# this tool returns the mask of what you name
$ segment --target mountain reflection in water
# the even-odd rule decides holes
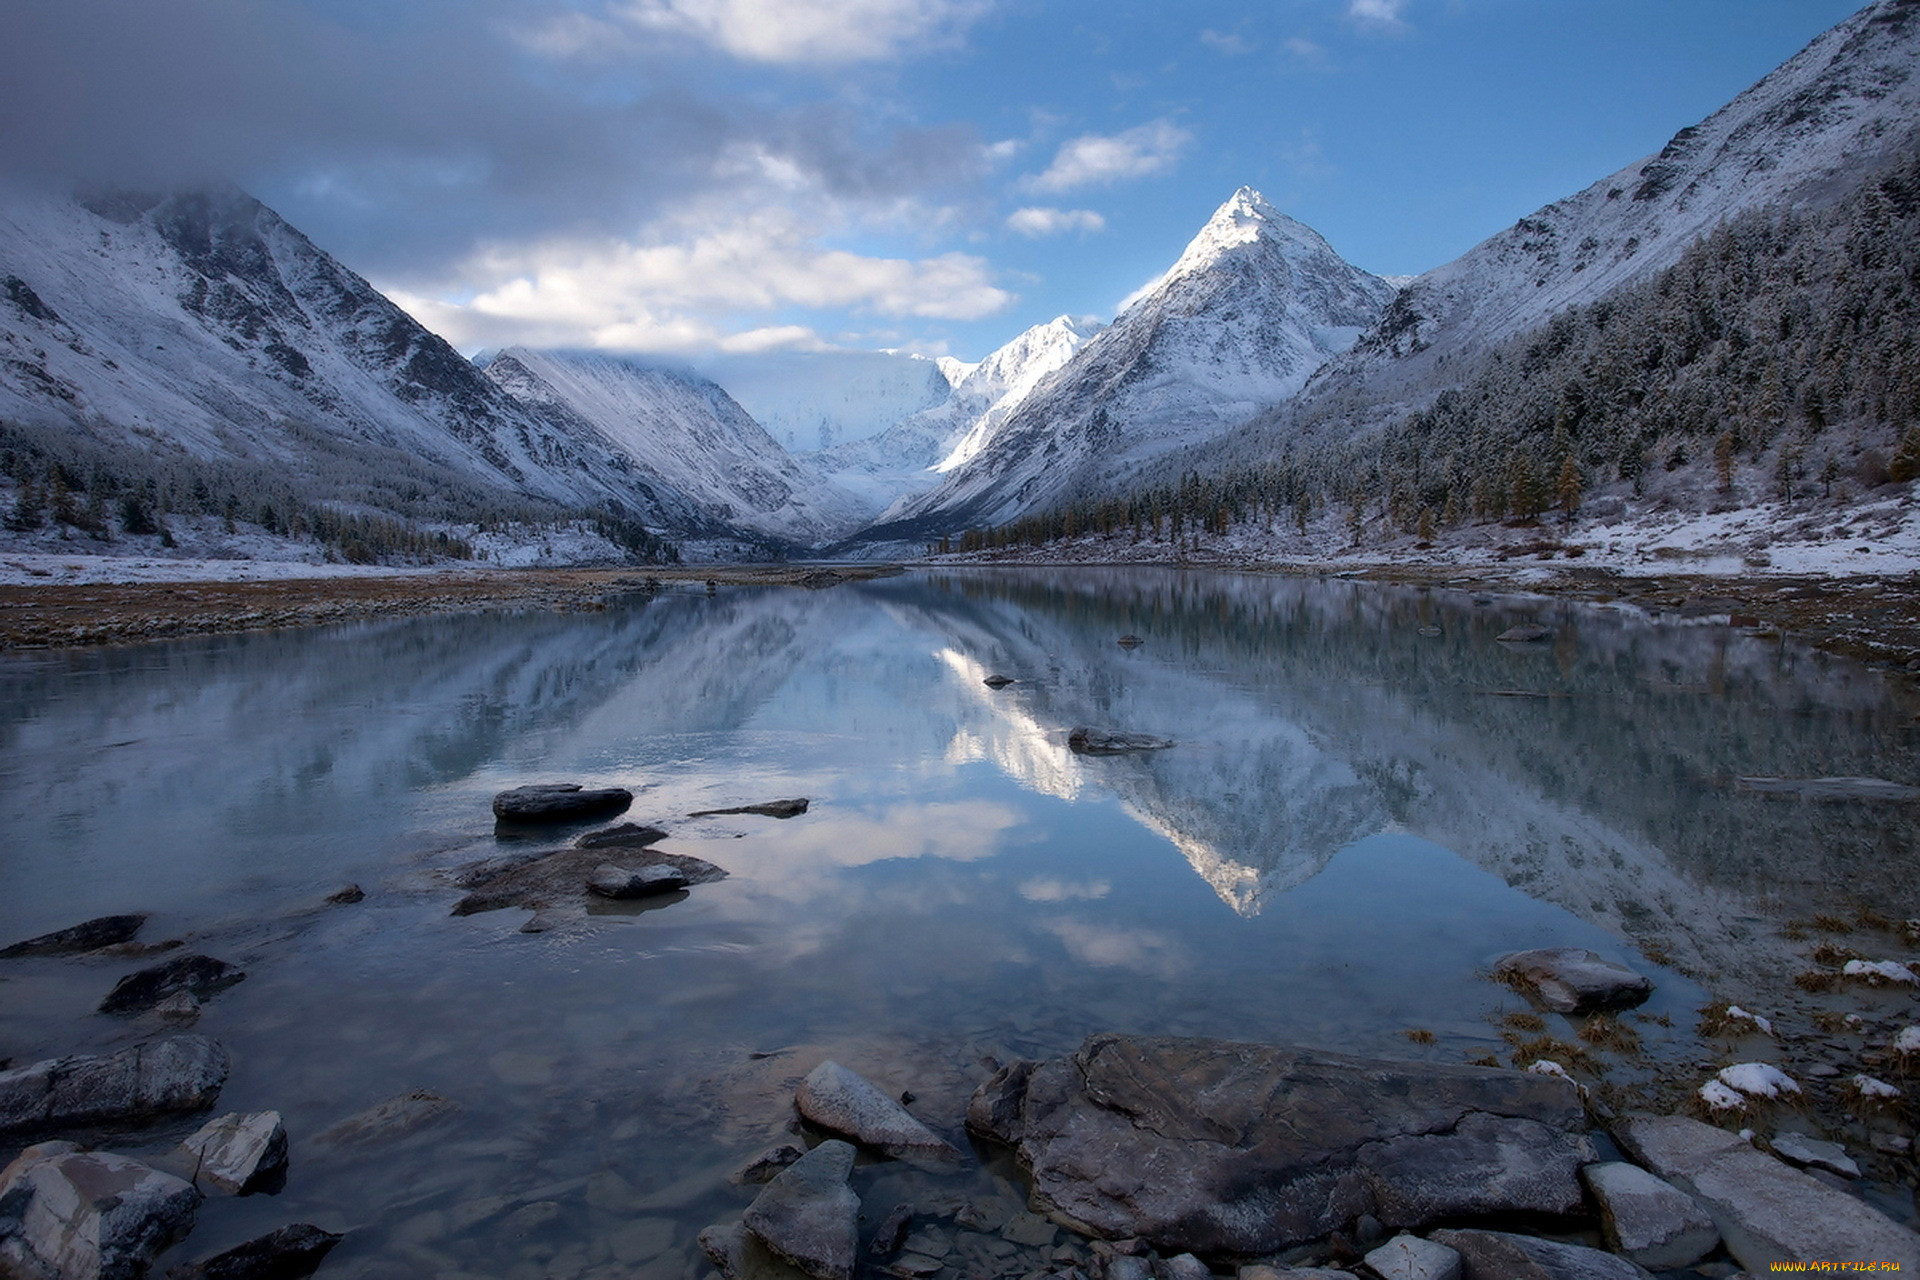
[[[1866,906],[1914,916],[1914,805],[1810,802],[1736,791],[1734,776],[1865,776],[1917,782],[1911,699],[1868,671],[1718,626],[1676,626],[1594,607],[1306,579],[1079,569],[916,574],[817,591],[744,589],[617,600],[604,614],[500,613],[213,638],[131,649],[14,655],[0,663],[0,944],[111,911],[152,910],[146,939],[177,937],[247,968],[249,980],[209,1001],[197,1029],[226,1043],[237,1065],[221,1109],[279,1108],[294,1138],[294,1175],[278,1203],[211,1201],[188,1249],[195,1256],[286,1220],[367,1224],[328,1268],[472,1269],[520,1249],[538,1265],[658,1218],[641,1274],[698,1271],[694,1232],[739,1207],[725,1172],[786,1132],[794,1076],[825,1055],[920,1096],[915,1110],[952,1137],[983,1057],[1058,1054],[1097,1030],[1229,1036],[1455,1062],[1503,1047],[1493,1021],[1518,1000],[1483,976],[1494,954],[1523,946],[1584,945],[1636,964],[1660,983],[1647,1014],[1691,1013],[1707,996],[1783,989],[1800,963],[1777,931],[1786,915]],[[657,911],[604,906],[551,934],[520,934],[524,909],[455,918],[443,869],[547,839],[495,832],[487,802],[504,786],[562,779],[634,787],[632,819],[666,826],[669,848],[722,864],[731,875]],[[130,959],[10,961],[0,1038],[16,1061],[114,1046],[154,1030],[90,1012]],[[307,1152],[306,1139],[353,1110],[418,1087],[461,1103],[440,1133],[370,1164]],[[1066,749],[1076,723],[1170,736],[1173,749],[1100,758]],[[692,811],[790,796],[813,799],[805,816],[686,818]],[[539,1192],[544,1226],[506,1228],[474,1207]],[[1536,619],[1556,630],[1547,644],[1502,645],[1499,632]],[[317,908],[346,880],[369,890],[360,906]],[[1688,1032],[1644,1024],[1651,1053]],[[870,1193],[909,1195],[885,1170]]]

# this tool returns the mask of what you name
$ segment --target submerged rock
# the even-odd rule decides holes
[[[1002,674],[994,673],[985,677],[982,682],[986,686],[993,689],[999,689],[1015,683],[1013,679]]]
[[[288,1138],[281,1114],[275,1110],[251,1113],[231,1113],[208,1122],[182,1143],[182,1151],[191,1163],[191,1181],[202,1190],[240,1196],[256,1189],[284,1171],[288,1160]]]
[[[1595,1163],[1582,1170],[1582,1176],[1600,1209],[1605,1238],[1611,1250],[1649,1269],[1670,1270],[1688,1266],[1711,1252],[1719,1244],[1720,1234],[1712,1219],[1690,1196],[1635,1165],[1617,1161]]]
[[[599,867],[634,868],[663,865],[681,874],[688,886],[714,882],[726,878],[725,869],[698,858],[645,847],[624,855],[617,848],[603,847],[587,849],[568,848],[510,859],[491,859],[455,874],[453,883],[473,889],[451,908],[454,915],[461,916],[520,906],[543,913],[558,913],[548,918],[581,918],[587,880]]]
[[[818,1280],[851,1280],[858,1255],[858,1225],[859,1199],[848,1184],[856,1153],[851,1144],[829,1139],[773,1178],[747,1208],[742,1218],[746,1227],[777,1254]]]
[[[126,942],[135,936],[148,918],[146,912],[104,916],[7,946],[0,950],[0,959],[42,955],[73,954],[96,950]]]
[[[1533,992],[1549,1009],[1563,1013],[1582,1013],[1635,1006],[1645,1000],[1653,991],[1653,981],[1621,964],[1610,961],[1587,949],[1570,947],[1522,951],[1506,954],[1494,962],[1495,975]]]
[[[1521,624],[1508,629],[1496,637],[1497,642],[1527,644],[1543,642],[1551,639],[1554,633],[1551,629],[1537,624]]]
[[[609,828],[583,834],[574,841],[575,848],[588,849],[614,847],[645,847],[666,838],[669,833],[657,827],[628,822]]]
[[[964,1163],[964,1158],[956,1147],[939,1137],[895,1101],[859,1075],[831,1060],[822,1062],[805,1077],[796,1094],[796,1106],[804,1118],[823,1129],[848,1138],[876,1152],[922,1166],[941,1168]]]
[[[1084,726],[1077,726],[1071,730],[1068,740],[1069,749],[1075,753],[1101,755],[1166,749],[1174,745],[1172,740],[1147,734]]]
[[[1613,1134],[1635,1161],[1694,1196],[1713,1216],[1730,1253],[1750,1274],[1765,1275],[1773,1262],[1812,1262],[1859,1259],[1898,1263],[1902,1271],[1920,1268],[1920,1237],[1858,1199],[1755,1149],[1740,1136],[1682,1116],[1637,1116],[1621,1121]]]
[[[184,991],[203,1001],[245,979],[245,972],[226,962],[203,955],[191,953],[121,978],[98,1006],[100,1013],[128,1014],[148,1011],[176,993]]]
[[[968,1129],[1010,1146],[1032,1175],[1032,1204],[1077,1231],[1112,1239],[1140,1237],[1162,1250],[1256,1255],[1323,1238],[1365,1212],[1393,1229],[1416,1229],[1438,1220],[1520,1212],[1569,1215],[1584,1203],[1577,1168],[1595,1158],[1578,1095],[1564,1080],[1498,1069],[1375,1060],[1280,1046],[1104,1034],[1090,1037],[1071,1058],[1012,1064],[979,1088],[968,1107]]]
[[[1595,1249],[1502,1232],[1478,1230],[1442,1230],[1433,1232],[1432,1239],[1460,1253],[1465,1280],[1650,1280],[1650,1273],[1630,1260]]]
[[[631,805],[633,794],[630,790],[621,787],[589,789],[573,783],[560,784],[531,784],[499,792],[493,799],[492,808],[497,820],[513,823],[556,823],[595,817],[622,812]]]
[[[809,810],[810,801],[806,798],[793,798],[746,805],[690,812],[689,817],[745,815],[765,816],[780,819],[787,819],[805,814]]]
[[[729,1181],[735,1185],[764,1184],[779,1172],[793,1164],[805,1154],[803,1149],[793,1143],[784,1143],[769,1148],[746,1162],[729,1176]]]
[[[364,890],[357,884],[350,883],[326,897],[325,901],[331,905],[353,905],[364,901],[366,895]]]
[[[226,1053],[216,1042],[198,1035],[178,1035],[123,1049],[109,1055],[72,1055],[0,1073],[0,1133],[34,1132],[60,1127],[142,1123],[161,1116],[190,1113],[214,1104],[230,1067]]]
[[[291,1224],[201,1261],[172,1268],[168,1273],[168,1280],[303,1280],[314,1273],[327,1255],[345,1236],[308,1224]]]
[[[589,892],[612,899],[635,899],[655,896],[683,889],[690,883],[686,874],[676,867],[658,863],[634,868],[624,868],[614,864],[601,864],[586,878],[585,886]]]
[[[134,1280],[145,1273],[154,1255],[190,1231],[201,1196],[190,1183],[126,1156],[107,1152],[80,1152],[65,1142],[25,1150],[0,1176],[0,1205],[5,1205],[4,1239],[0,1239],[0,1272],[30,1276],[46,1275],[66,1280]]]
[[[707,1228],[698,1235],[698,1245],[726,1280],[805,1280],[806,1273],[779,1256],[741,1222]]]
[[[423,1089],[396,1096],[336,1123],[314,1137],[316,1143],[333,1146],[354,1146],[373,1145],[398,1139],[440,1119],[458,1109],[457,1103]]]

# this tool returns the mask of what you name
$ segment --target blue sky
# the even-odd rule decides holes
[[[20,0],[0,62],[0,163],[113,182],[238,180],[465,350],[517,341],[698,355],[788,347],[897,347],[976,358],[1027,326],[1061,313],[1101,315],[1170,263],[1205,218],[1241,184],[1252,185],[1370,271],[1411,274],[1440,264],[1528,212],[1642,156],[1737,93],[1857,7],[1845,0],[1279,0],[1188,5],[1111,0],[149,0]]]

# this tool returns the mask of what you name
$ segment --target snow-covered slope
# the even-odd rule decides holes
[[[868,518],[899,509],[905,501],[936,486],[947,473],[974,455],[1045,377],[1059,368],[1102,326],[1096,321],[1063,316],[1029,329],[975,365],[944,359],[940,365],[952,388],[943,401],[905,417],[880,434],[803,456],[832,480],[864,502]]]
[[[235,188],[158,196],[109,193],[80,197],[10,185],[0,191],[0,419],[89,434],[98,443],[202,460],[245,460],[274,467],[314,497],[370,502],[381,487],[380,469],[401,458],[431,488],[501,498],[540,497],[571,506],[621,504],[625,513],[659,525],[680,505],[670,493],[651,496],[630,484],[630,467],[606,439],[541,421],[524,411],[450,347],[260,203]]]
[[[1571,305],[1588,302],[1672,264],[1694,241],[1732,215],[1768,205],[1814,205],[1844,193],[1858,178],[1914,144],[1920,103],[1920,0],[1879,0],[1830,30],[1708,119],[1677,134],[1660,152],[1534,213],[1455,260],[1413,280],[1348,356],[1328,364],[1311,392],[1359,391],[1374,399],[1412,399],[1439,389],[1438,365],[1458,355],[1475,353],[1535,326]]]
[[[1060,369],[1043,380],[1011,413],[964,440],[942,485],[900,509],[893,526],[875,529],[877,536],[903,536],[1004,521],[1125,475],[1149,459],[1211,438],[1258,410],[1296,392],[1323,361],[1348,347],[1378,316],[1395,291],[1390,284],[1343,261],[1317,233],[1280,213],[1254,191],[1243,187],[1216,212],[1166,275]]]
[[[902,351],[820,350],[780,350],[752,353],[721,353],[696,359],[695,370],[718,383],[783,446],[796,455],[877,436],[906,417],[945,401],[951,385],[969,366],[947,358],[930,358]]]
[[[800,544],[817,544],[849,531],[864,514],[849,496],[794,459],[717,384],[695,375],[601,353],[535,351],[515,346],[493,356],[486,366],[486,377],[546,422],[601,435],[634,464],[637,480],[687,496],[715,524],[731,525]]]

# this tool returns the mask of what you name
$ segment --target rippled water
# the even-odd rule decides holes
[[[1489,958],[1517,947],[1578,944],[1630,962],[1660,983],[1638,1026],[1654,1057],[1683,1048],[1707,992],[1761,999],[1801,967],[1777,925],[1817,909],[1917,915],[1913,805],[1816,804],[1740,792],[1736,776],[1868,775],[1920,782],[1912,701],[1867,671],[1738,632],[1555,603],[1306,580],[1084,570],[898,577],[819,592],[738,589],[615,600],[604,614],[488,613],[0,661],[0,943],[118,910],[155,912],[145,931],[245,965],[249,980],[210,1001],[196,1029],[226,1043],[236,1063],[221,1109],[280,1109],[293,1137],[293,1173],[281,1195],[210,1202],[178,1257],[196,1257],[290,1220],[354,1230],[322,1275],[690,1276],[704,1270],[692,1236],[745,1204],[725,1174],[788,1132],[793,1081],[826,1055],[917,1098],[912,1109],[953,1139],[984,1059],[1061,1053],[1095,1030],[1204,1034],[1445,1061],[1505,1053],[1497,1017],[1524,1005],[1484,976]],[[530,843],[495,836],[488,800],[501,787],[553,779],[634,787],[632,818],[670,828],[668,848],[722,864],[732,875],[663,910],[600,912],[541,934],[522,933],[524,909],[453,918],[444,869]],[[0,1053],[18,1062],[143,1039],[159,1026],[90,1012],[130,959],[5,961],[0,973]],[[415,1087],[461,1104],[449,1120],[386,1148],[329,1153],[307,1140],[343,1116]],[[870,1218],[900,1202],[1014,1194],[997,1165],[939,1179],[883,1166],[858,1175]],[[1081,722],[1167,735],[1178,745],[1153,755],[1081,758],[1064,741]],[[813,799],[802,818],[687,818],[689,811],[789,796]],[[1549,644],[1500,645],[1505,627],[1538,619],[1556,630]],[[320,905],[349,880],[369,891],[358,906]]]

